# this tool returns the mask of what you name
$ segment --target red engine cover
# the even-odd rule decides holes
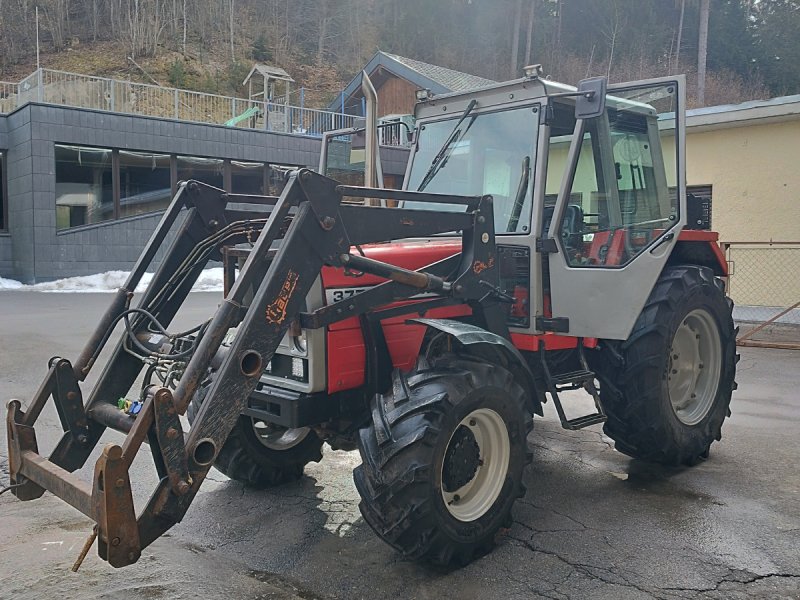
[[[355,388],[365,384],[365,353],[364,340],[358,319],[354,317],[329,326],[327,336],[327,376],[329,393]],[[362,247],[368,257],[405,268],[415,270],[461,252],[461,240],[427,240],[370,245]],[[415,364],[426,328],[420,325],[405,325],[408,316],[404,315],[382,321],[383,329],[394,367],[407,370]],[[363,288],[373,286],[387,280],[370,274],[347,273],[341,268],[325,267],[322,271],[322,281],[325,291],[353,288]],[[450,318],[470,314],[468,305],[431,309],[425,316],[429,318]]]

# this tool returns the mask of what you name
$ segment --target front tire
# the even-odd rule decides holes
[[[412,373],[395,372],[391,392],[375,397],[372,407],[372,423],[359,432],[359,449],[363,463],[354,472],[355,483],[361,497],[359,508],[365,519],[379,536],[405,556],[442,565],[465,564],[491,549],[498,529],[510,525],[512,505],[525,491],[522,481],[524,467],[531,460],[525,440],[532,426],[532,417],[526,405],[525,393],[509,371],[501,366],[455,355],[443,355],[428,366],[423,360]]]
[[[601,404],[608,417],[603,429],[615,442],[616,449],[632,457],[669,465],[694,464],[708,457],[710,445],[720,439],[723,421],[730,413],[729,407],[735,384],[736,349],[734,324],[731,316],[732,304],[709,268],[695,266],[678,266],[665,269],[656,284],[628,339],[623,342],[603,341],[594,365],[600,384]]]
[[[304,466],[310,462],[319,462],[322,458],[322,440],[309,428],[289,429],[246,416],[241,415],[217,456],[213,466],[230,478],[255,488],[263,488],[277,485],[302,478]],[[192,423],[213,381],[214,372],[201,385],[188,407],[187,416]]]

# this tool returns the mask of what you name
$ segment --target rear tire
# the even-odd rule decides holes
[[[264,488],[295,480],[302,477],[305,465],[311,462],[319,462],[322,458],[322,440],[310,428],[296,429],[287,429],[241,415],[217,456],[214,467],[230,478],[256,488]],[[213,381],[213,374],[203,382],[188,407],[187,416],[191,424]]]
[[[526,405],[525,393],[509,371],[501,366],[455,355],[443,355],[429,366],[422,360],[411,373],[395,372],[391,392],[374,397],[372,408],[372,423],[359,432],[359,449],[363,463],[354,470],[354,479],[361,498],[359,507],[364,518],[381,538],[407,557],[426,560],[439,565],[464,564],[491,549],[498,529],[510,526],[512,504],[526,491],[522,482],[524,466],[531,461],[525,440],[532,427],[532,417]]]
[[[656,284],[628,339],[624,342],[603,341],[593,363],[600,383],[600,400],[608,418],[603,430],[615,441],[616,449],[632,457],[669,465],[694,464],[708,457],[710,445],[721,438],[723,420],[730,415],[729,404],[735,387],[736,335],[731,313],[733,305],[709,268],[694,266],[678,266],[665,269]]]

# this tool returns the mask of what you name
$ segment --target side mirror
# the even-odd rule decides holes
[[[607,77],[595,77],[580,81],[578,87],[578,95],[576,99],[575,112],[576,119],[588,119],[600,116],[604,113],[605,107],[607,84]]]

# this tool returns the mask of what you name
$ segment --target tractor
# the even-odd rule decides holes
[[[301,477],[306,463],[322,460],[323,446],[360,452],[361,464],[353,471],[362,515],[377,535],[405,556],[443,565],[465,564],[491,549],[498,531],[509,525],[514,502],[525,494],[523,472],[532,459],[526,442],[546,400],[552,402],[563,427],[570,430],[601,424],[618,451],[635,458],[670,465],[692,465],[707,458],[729,412],[737,360],[731,302],[725,294],[726,262],[710,224],[709,206],[685,192],[685,79],[681,76],[611,85],[603,78],[588,79],[573,87],[546,80],[535,66],[522,78],[471,92],[434,96],[421,89],[415,111],[416,125],[402,190],[375,186],[374,159],[365,185],[346,184],[307,168],[289,171],[281,196],[236,195],[195,181],[183,182],[132,271],[76,361],[53,357],[43,384],[24,410],[20,400],[9,401],[7,417],[10,472],[14,495],[29,501],[49,490],[97,522],[79,561],[97,538],[99,555],[116,568],[137,562],[143,549],[182,519],[211,467],[250,486],[272,486]],[[210,261],[224,264],[226,293],[209,319],[182,333],[167,330],[197,278]],[[146,506],[136,515],[128,470],[143,441],[148,443],[160,481]],[[52,397],[65,433],[48,458],[40,456],[33,424]],[[127,434],[123,445],[105,445],[88,482],[77,475],[108,427]],[[116,330],[122,331],[95,385],[87,394],[81,385]],[[565,390],[584,390],[593,400],[593,412],[576,416],[564,396]],[[146,291],[133,304],[134,289],[158,255],[158,267]],[[327,137],[326,146],[342,142],[342,136]],[[367,163],[377,149],[368,142]]]

